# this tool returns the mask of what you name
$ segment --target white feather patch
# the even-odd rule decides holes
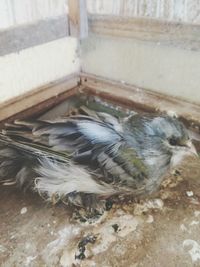
[[[78,127],[80,131],[84,136],[88,138],[92,141],[97,142],[112,142],[119,138],[113,130],[107,127],[107,128],[98,124],[93,124],[95,123],[91,122],[87,121],[89,122],[82,122],[78,124]]]
[[[55,193],[57,196],[62,197],[72,192],[77,192],[90,193],[102,195],[107,195],[112,194],[116,191],[110,185],[103,183],[99,183],[95,181],[90,173],[84,168],[80,166],[76,165],[71,162],[65,163],[56,162],[48,158],[40,160],[40,167],[35,170],[40,176],[36,178],[35,188],[41,193],[46,193],[50,199]]]

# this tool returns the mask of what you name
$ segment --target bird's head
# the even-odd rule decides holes
[[[198,155],[196,150],[189,136],[189,134],[186,128],[182,122],[181,122],[176,118],[168,116],[161,116],[163,117],[158,117],[154,118],[151,122],[151,128],[156,136],[158,136],[162,141],[162,142],[166,149],[172,153],[171,161],[171,165],[172,167],[180,163],[184,157],[188,155],[193,156],[191,155],[196,156]]]

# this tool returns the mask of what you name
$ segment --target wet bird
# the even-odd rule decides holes
[[[77,206],[88,207],[95,210],[99,208],[101,203],[114,195],[121,195],[131,194],[135,196],[148,194],[158,189],[168,170],[175,167],[187,154],[195,155],[196,151],[190,139],[186,128],[178,119],[165,115],[142,115],[136,114],[120,118],[104,112],[97,112],[84,107],[84,113],[54,120],[18,121],[7,126],[0,136],[0,180],[3,185],[17,184],[25,188],[32,188],[49,199],[67,200]]]

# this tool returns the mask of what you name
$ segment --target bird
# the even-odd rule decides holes
[[[34,120],[17,120],[13,123],[7,124],[0,134],[0,184],[5,185],[11,185],[15,184],[22,188],[35,190],[46,199],[56,202],[62,200],[72,204],[77,207],[82,207],[91,211],[104,210],[106,201],[113,196],[126,195],[140,196],[150,194],[158,189],[168,170],[175,168],[186,155],[197,155],[196,150],[183,123],[178,118],[163,114],[148,114],[144,113],[130,114],[122,117],[99,110],[97,111],[86,106],[83,106],[80,113],[49,120],[38,119]]]

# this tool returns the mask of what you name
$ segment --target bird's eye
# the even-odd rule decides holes
[[[168,139],[170,145],[175,146],[177,145],[177,140],[173,137],[172,137]]]

